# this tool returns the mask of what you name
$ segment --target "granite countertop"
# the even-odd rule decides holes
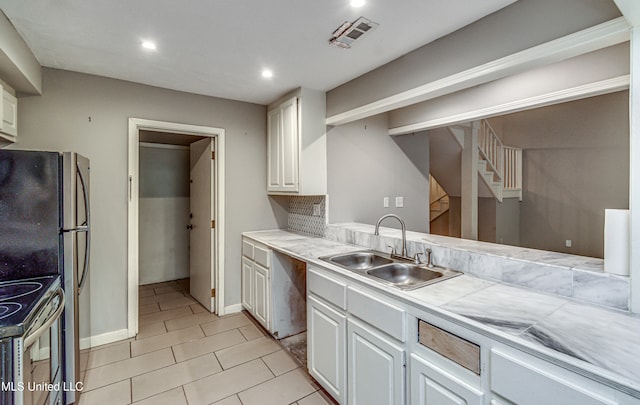
[[[630,313],[582,303],[562,297],[485,280],[465,274],[457,277],[410,291],[388,288],[370,279],[320,260],[320,256],[367,249],[361,246],[350,245],[284,230],[247,232],[242,234],[276,250],[351,278],[404,302],[420,310],[436,314],[496,340],[535,355],[640,398],[640,317]]]

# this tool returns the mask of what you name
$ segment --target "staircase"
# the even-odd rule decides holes
[[[478,173],[493,195],[498,201],[502,202],[504,198],[518,198],[522,201],[522,149],[504,146],[487,120],[481,120],[478,135],[478,151],[479,155],[478,166]]]
[[[446,192],[435,179],[431,174],[429,179],[430,189],[430,222],[434,221],[449,210],[449,196]]]

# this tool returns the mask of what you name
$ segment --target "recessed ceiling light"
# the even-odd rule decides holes
[[[150,41],[144,40],[141,44],[142,47],[148,50],[156,50],[156,45],[154,42]]]
[[[351,0],[350,5],[355,8],[358,8],[364,6],[365,2],[365,0]]]
[[[273,77],[273,73],[272,71],[268,69],[264,69],[262,72],[262,77],[266,78],[270,78]]]

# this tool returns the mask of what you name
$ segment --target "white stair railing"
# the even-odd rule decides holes
[[[504,164],[505,172],[503,185],[505,190],[518,190],[522,189],[522,148],[504,147]]]
[[[502,183],[504,162],[504,146],[487,120],[480,120],[480,130],[478,136],[478,146],[481,157],[487,161],[489,168],[493,171],[496,178],[495,181]]]
[[[515,191],[521,198],[522,182],[522,149],[513,147],[504,146],[494,130],[487,120],[480,120],[480,128],[478,136],[478,146],[480,157],[487,162],[487,168],[491,170],[494,174],[494,181],[500,184],[503,191]],[[502,192],[498,192],[500,201]]]

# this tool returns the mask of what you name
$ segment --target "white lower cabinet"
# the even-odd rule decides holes
[[[375,289],[318,267],[309,267],[308,271],[307,288],[308,365],[310,374],[341,404],[358,405],[547,405],[640,405],[640,400],[621,391],[551,362],[498,342],[487,336],[473,332],[462,325],[447,321],[433,314],[416,309],[409,304],[384,295]]]
[[[415,354],[411,354],[410,359],[409,371],[410,379],[410,396],[409,403],[417,405],[483,405],[483,393],[476,388],[471,386],[454,375],[428,362]]]
[[[346,317],[345,313],[332,308],[310,294],[307,301],[307,322],[308,326],[307,337],[307,359],[309,373],[341,404],[346,403]]]
[[[256,320],[260,322],[265,329],[269,330],[269,310],[270,296],[269,269],[265,268],[254,262],[243,257],[242,261],[241,276],[241,301],[243,308],[250,312]]]
[[[243,242],[243,253],[241,269],[241,301],[243,308],[252,314],[253,316],[265,329],[270,330],[270,301],[271,287],[270,280],[271,250],[244,237]]]
[[[491,394],[491,396],[489,404],[492,405],[516,405],[514,403],[499,397],[494,394]]]
[[[254,290],[254,309],[253,314],[258,321],[268,330],[270,330],[269,323],[269,309],[270,299],[269,276],[269,270],[255,263],[253,264],[254,270],[254,282],[253,286]]]
[[[491,390],[501,397],[520,405],[559,404],[602,405],[606,404],[611,405],[621,403],[611,396],[612,392],[608,389],[593,381],[586,380],[577,375],[521,353],[510,350],[492,349],[491,354],[490,380]]]
[[[242,305],[247,311],[252,312],[253,310],[255,298],[253,289],[254,281],[254,275],[253,262],[243,256],[242,260],[241,275],[242,284],[241,291],[241,295]]]
[[[348,404],[355,405],[390,404],[398,405],[404,404],[405,396],[405,352],[402,346],[394,342],[375,329],[353,319],[348,319],[348,343],[347,348],[348,364],[347,368],[348,378]]]

